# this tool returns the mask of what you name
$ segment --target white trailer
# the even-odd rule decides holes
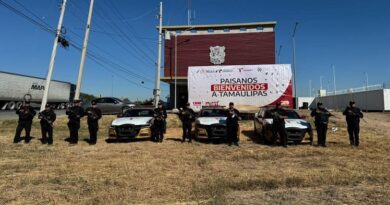
[[[21,106],[25,95],[27,94],[31,95],[31,102],[39,105],[42,99],[45,88],[45,84],[46,80],[43,78],[12,73],[0,71],[0,104],[2,110],[11,109],[9,110],[15,109]],[[65,108],[67,103],[68,103],[73,99],[75,86],[69,82],[57,81],[53,80],[51,83],[50,89],[48,97],[48,103],[58,108]]]
[[[323,103],[326,107],[330,109],[341,110],[345,109],[345,108],[351,100],[355,101],[360,109],[370,111],[390,111],[390,89],[380,88],[380,89],[346,93],[342,93],[340,94],[317,97],[310,106],[311,109],[316,107],[315,103],[319,101]]]

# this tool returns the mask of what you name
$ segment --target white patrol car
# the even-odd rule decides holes
[[[227,117],[226,116],[226,110],[222,107],[204,107],[200,110],[199,115],[200,116],[196,119],[195,124],[195,138],[220,139],[226,139],[227,135],[226,122]]]
[[[287,119],[285,119],[285,128],[287,136],[287,140],[296,144],[301,142],[304,138],[306,134],[312,135],[312,128],[309,122],[303,119],[298,113],[290,109],[286,109]],[[259,112],[255,114],[254,121],[254,131],[256,135],[261,137],[267,142],[271,142],[273,137],[272,131],[272,127],[273,119],[270,110],[273,108],[262,108]]]
[[[112,121],[111,125],[109,129],[109,139],[130,138],[147,138],[151,137],[152,132],[151,131],[151,127],[153,119],[154,113],[153,108],[132,108],[127,110],[123,115]]]

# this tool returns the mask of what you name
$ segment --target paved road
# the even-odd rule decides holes
[[[15,113],[15,111],[0,111],[0,120],[6,120],[13,119],[17,119],[18,117]],[[55,112],[57,116],[61,116],[65,115],[65,110],[55,110]]]

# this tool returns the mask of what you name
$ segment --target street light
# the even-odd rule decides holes
[[[295,37],[296,29],[298,25],[298,22],[296,22],[295,25],[292,36],[293,46],[293,74],[294,78],[293,78],[294,94],[295,102],[295,106],[296,110],[298,108],[296,92],[296,61],[295,44]]]
[[[174,55],[175,61],[175,66],[174,70],[175,74],[174,85],[174,105],[173,112],[178,112],[177,105],[177,47],[178,49],[177,43],[177,39],[180,34],[175,31],[174,35],[175,39],[175,51]],[[171,40],[170,33],[169,31],[166,31],[165,39],[167,40]],[[180,32],[184,32],[192,29],[194,28],[193,26],[191,27],[186,29]]]
[[[282,45],[281,44],[277,52],[277,63],[280,64],[280,54],[282,49]]]

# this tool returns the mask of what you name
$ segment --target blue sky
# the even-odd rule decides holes
[[[309,96],[309,80],[312,80],[312,87],[317,90],[320,86],[320,76],[323,76],[323,87],[333,89],[333,78],[331,64],[335,65],[337,90],[363,86],[367,72],[370,84],[390,83],[390,1],[383,0],[260,0],[192,0],[192,7],[196,14],[192,24],[237,23],[267,21],[277,21],[276,34],[276,48],[282,47],[279,63],[292,63],[292,44],[291,35],[295,22],[299,22],[296,34],[297,84],[297,92],[299,96]],[[157,53],[157,31],[155,27],[158,23],[155,16],[158,11],[159,0],[95,0],[95,5],[90,36],[89,51],[111,65],[104,68],[90,59],[86,61],[82,91],[96,95],[123,97],[128,97],[132,100],[152,97],[155,75],[155,64]],[[0,70],[37,76],[46,77],[54,36],[44,31],[0,5]],[[89,3],[89,0],[68,0],[64,22],[67,40],[82,46]],[[23,12],[29,14],[18,2],[24,6],[53,28],[58,24],[60,0],[2,0]],[[57,55],[53,79],[76,82],[81,55],[79,51],[71,47],[67,49],[59,48]],[[164,25],[178,25],[187,24],[187,0],[164,0]],[[168,85],[162,84],[162,97],[168,96]]]

